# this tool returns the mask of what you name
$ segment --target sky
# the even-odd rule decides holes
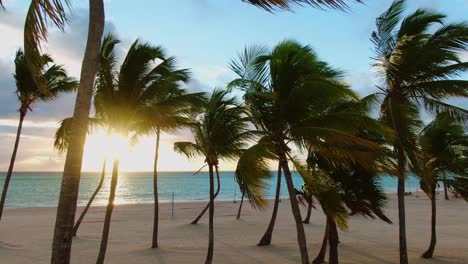
[[[292,12],[283,11],[269,13],[238,0],[141,0],[137,1],[105,0],[106,23],[105,32],[111,32],[123,41],[117,49],[121,60],[131,43],[137,39],[164,47],[168,54],[178,57],[179,67],[191,69],[192,79],[187,88],[191,91],[210,91],[215,87],[222,87],[235,77],[227,65],[246,45],[264,44],[270,47],[285,39],[292,39],[311,46],[322,59],[345,72],[345,81],[362,96],[376,91],[375,85],[379,81],[371,69],[373,51],[369,37],[375,26],[375,18],[392,3],[388,0],[369,0],[364,4],[350,4],[351,11],[343,12],[295,6]],[[19,114],[13,77],[14,67],[13,61],[16,50],[22,46],[24,20],[29,1],[23,0],[6,0],[6,11],[0,11],[0,30],[2,37],[0,44],[0,171],[7,171],[15,137]],[[72,114],[76,94],[67,94],[52,102],[34,104],[32,111],[26,117],[15,167],[15,171],[59,171],[63,169],[65,155],[53,149],[53,136],[59,122]],[[43,51],[51,54],[56,63],[64,65],[72,76],[78,77],[85,45],[88,23],[87,0],[72,0],[69,24],[64,32],[52,29]],[[160,156],[160,171],[198,170],[204,164],[202,159],[189,160],[171,151],[173,142],[191,140],[189,131],[180,131],[175,135],[163,135]],[[155,142],[154,137],[145,137],[129,152],[122,157],[121,169],[128,171],[152,171]],[[432,8],[447,14],[447,22],[466,21],[468,12],[468,0],[408,0],[408,12],[417,8]],[[105,150],[113,144],[104,143],[102,134],[90,135],[86,148],[83,165],[84,171],[99,171]],[[235,166],[231,161],[220,164],[221,170],[233,170]],[[467,99],[450,101],[461,107],[468,108]],[[462,58],[468,61],[468,52]]]

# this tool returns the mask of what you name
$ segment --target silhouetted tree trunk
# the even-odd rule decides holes
[[[107,159],[105,159],[103,163],[103,166],[99,183],[83,211],[75,224],[73,230],[73,236],[76,236],[81,223],[90,207],[92,203],[102,187],[103,183],[105,179],[105,173],[106,169]]]
[[[112,177],[111,182],[109,198],[108,203],[106,208],[106,212],[104,222],[104,224],[99,253],[96,264],[100,264],[104,263],[107,247],[108,240],[111,221],[112,214],[114,206],[115,195],[117,186],[118,178],[119,163],[119,159],[115,158],[113,165]]]
[[[154,216],[152,244],[152,248],[158,248],[158,236],[159,214],[159,209],[158,188],[158,159],[159,155],[160,133],[160,129],[158,126],[156,133],[156,145],[155,149],[154,168],[153,176],[154,198]]]
[[[197,224],[198,222],[203,216],[209,208],[210,204],[210,202],[209,202],[196,218],[190,223],[193,224]],[[218,195],[220,191],[220,178],[217,164],[215,167],[217,179],[217,189],[214,195],[214,197],[215,199]]]
[[[86,135],[88,128],[88,122],[95,77],[99,60],[101,40],[104,28],[104,19],[105,17],[103,0],[89,0],[90,9],[89,26],[87,43],[82,64],[79,88],[77,94],[71,131],[71,138],[65,162],[57,211],[53,240],[51,259],[51,264],[66,264],[70,263],[70,258],[73,230],[79,186],[83,154]]]
[[[263,236],[260,241],[257,245],[260,246],[264,246],[269,245],[271,244],[272,236],[277,216],[278,209],[279,205],[280,194],[281,184],[281,164],[279,161],[278,166],[277,177],[277,181],[275,197],[273,210],[269,225]]]
[[[303,223],[308,224],[310,223],[310,219],[312,210],[312,202],[311,204],[310,200],[307,200],[308,206],[306,218],[304,219]]]
[[[1,219],[3,214],[3,210],[5,205],[7,192],[12,175],[16,158],[17,152],[19,146],[20,138],[22,130],[23,122],[27,112],[27,110],[20,110],[20,114],[19,123],[17,130],[17,132],[14,146],[13,151],[11,158],[10,163],[3,187],[3,189],[0,202],[0,221]]]
[[[321,248],[319,253],[312,263],[315,264],[321,264],[325,262],[325,259],[327,247],[329,230],[329,225],[327,220],[323,239]]]
[[[444,192],[445,200],[449,200],[448,189],[448,185],[445,174],[443,178]]]
[[[296,226],[297,234],[297,238],[300,250],[301,256],[301,264],[309,264],[307,245],[306,240],[305,233],[302,221],[302,218],[296,197],[296,193],[293,182],[291,173],[289,169],[288,163],[285,150],[279,151],[279,156],[281,167],[284,173],[287,185],[289,195],[290,199],[291,207],[295,222]]]
[[[241,200],[238,211],[237,216],[237,218],[235,219],[239,220],[241,215],[242,208],[244,199],[244,193],[242,192]]]
[[[329,243],[330,247],[329,254],[329,264],[338,264],[338,244],[339,242],[337,228],[336,224],[333,220],[332,218],[327,216],[327,220],[329,233]]]
[[[424,258],[432,258],[433,256],[436,244],[436,183],[431,186],[431,234],[431,238],[429,247],[426,252],[421,256]]]
[[[405,159],[405,155],[401,147],[397,147],[398,163],[398,204],[399,226],[399,242],[400,260],[400,264],[408,264],[408,262],[406,236],[405,210],[405,167],[406,163]]]
[[[210,193],[209,214],[209,237],[208,250],[206,259],[205,264],[212,264],[214,245],[214,232],[213,228],[214,214],[214,184],[213,165],[209,163],[209,167],[210,189]]]

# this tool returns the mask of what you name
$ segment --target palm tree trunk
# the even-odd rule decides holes
[[[238,211],[236,219],[239,220],[241,215],[242,206],[243,206],[244,197],[244,193],[242,193],[241,200]]]
[[[209,237],[208,250],[206,259],[205,264],[212,264],[214,245],[214,232],[213,228],[214,212],[214,184],[213,165],[209,163],[209,173],[210,189],[210,193],[209,214]]]
[[[329,225],[327,220],[326,222],[326,226],[321,248],[319,253],[316,258],[311,262],[314,264],[321,264],[325,262],[325,259],[327,247],[329,230]]]
[[[73,236],[76,236],[81,223],[90,207],[92,203],[102,187],[103,183],[105,179],[106,166],[107,162],[107,158],[106,158],[103,163],[103,169],[102,167],[101,177],[99,183],[87,204],[76,223],[75,224],[73,230]]]
[[[109,198],[107,206],[105,215],[104,224],[99,253],[96,264],[100,264],[104,263],[107,247],[108,240],[111,221],[112,214],[114,207],[114,203],[116,190],[117,186],[119,170],[119,159],[115,158],[113,165],[112,177],[111,182]]]
[[[398,204],[399,226],[399,242],[400,260],[400,264],[408,264],[407,248],[406,237],[405,210],[405,163],[406,165],[403,149],[397,147],[398,163]]]
[[[281,184],[281,163],[279,162],[278,164],[277,181],[275,197],[273,210],[269,225],[263,236],[257,246],[264,246],[269,245],[271,244],[272,236],[277,216],[278,209],[279,205],[280,194]]]
[[[327,216],[328,229],[329,233],[329,243],[330,247],[329,254],[329,264],[338,264],[338,244],[339,242],[337,228],[336,224],[333,220],[332,218]]]
[[[448,189],[448,184],[446,178],[446,177],[444,174],[443,178],[444,192],[445,200],[449,200]]]
[[[158,248],[158,235],[159,213],[159,209],[158,188],[158,159],[159,155],[160,133],[160,129],[158,126],[156,133],[156,144],[155,153],[153,178],[154,194],[154,218],[153,229],[152,248]]]
[[[51,259],[51,264],[68,264],[70,260],[73,230],[79,186],[84,146],[88,126],[88,122],[95,77],[99,60],[100,47],[104,26],[104,19],[105,17],[103,0],[90,0],[90,9],[89,26],[87,44],[84,56],[81,70],[80,83],[76,99],[71,132],[71,139],[66,158],[62,180],[55,225],[53,240]]]
[[[1,219],[3,214],[3,210],[5,205],[6,197],[9,185],[12,175],[15,162],[21,134],[23,122],[26,114],[26,111],[20,111],[20,115],[19,124],[17,129],[17,133],[13,150],[8,171],[6,175],[0,202],[0,221]]]
[[[432,258],[434,253],[434,251],[436,244],[436,183],[431,186],[431,214],[431,238],[430,245],[428,249],[422,256],[424,258]]]
[[[295,191],[291,173],[289,169],[288,163],[285,152],[280,152],[279,156],[281,167],[284,173],[287,185],[291,206],[292,211],[296,225],[297,234],[297,238],[300,250],[302,264],[307,264],[309,263],[307,246],[305,233],[302,221],[302,218],[296,197],[296,191]]]
[[[308,208],[306,217],[303,222],[303,223],[308,224],[310,223],[310,219],[312,210],[312,203],[308,198],[307,202],[308,204]]]
[[[210,202],[209,202],[196,218],[190,223],[193,224],[198,224],[198,222],[203,216],[209,208],[210,204]],[[214,197],[215,199],[218,195],[220,191],[220,178],[217,164],[215,167],[217,179],[217,189],[214,195]]]

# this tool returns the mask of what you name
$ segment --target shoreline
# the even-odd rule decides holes
[[[44,206],[17,206],[13,207],[5,206],[5,209],[18,209],[41,208],[57,208],[57,206]],[[174,200],[174,204],[189,203],[206,203],[210,200]],[[115,206],[140,205],[152,205],[152,202],[137,202],[135,203],[123,203],[115,204]],[[241,198],[237,199],[236,197],[236,202],[234,202],[234,199],[216,199],[215,202],[226,202],[239,203]],[[388,196],[397,195],[397,191],[383,191]],[[158,204],[170,204],[173,202],[170,200],[160,200]],[[414,191],[412,195],[427,195],[419,189],[419,191]],[[91,208],[98,207],[106,207],[106,205],[91,205]],[[280,199],[289,200],[289,196],[281,196]],[[86,204],[82,205],[78,205],[77,208],[82,208],[86,206]],[[274,200],[274,198],[268,198],[265,200],[270,201]],[[439,191],[443,191],[443,188],[436,190]],[[248,200],[244,198],[244,202],[248,202]],[[407,197],[409,196],[404,196]]]

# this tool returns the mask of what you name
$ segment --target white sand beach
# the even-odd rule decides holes
[[[150,249],[152,229],[152,205],[125,205],[115,206],[107,254],[106,263],[120,264],[135,263],[204,263],[208,237],[207,214],[199,225],[188,224],[206,203],[202,203],[177,203],[175,207],[175,216],[171,218],[171,204],[163,204],[161,209],[160,238],[160,249]],[[256,244],[265,230],[271,216],[271,206],[263,211],[255,211],[246,203],[241,220],[236,220],[235,216],[239,203],[225,202],[217,202],[215,214],[215,240],[214,263],[279,263],[283,264],[300,262],[299,250],[295,238],[296,234],[288,200],[282,200],[271,246],[258,248]],[[421,253],[425,250],[429,242],[430,203],[424,194],[419,193],[419,197],[407,197],[407,232],[410,263],[468,264],[468,204],[460,199],[444,200],[441,194],[438,198],[438,241],[434,260],[425,260],[420,258]],[[50,252],[56,208],[22,208],[20,209],[7,209],[0,225],[0,264],[30,263],[50,263]],[[391,225],[359,216],[351,216],[348,231],[340,233],[341,243],[339,247],[340,263],[398,263],[398,232],[396,202],[396,196],[391,194],[386,212],[395,223]],[[97,256],[101,233],[104,207],[93,207],[89,211],[73,244],[72,263],[94,263]],[[311,224],[305,225],[310,258],[314,258],[319,250],[324,228],[324,218],[319,210],[312,213]]]

